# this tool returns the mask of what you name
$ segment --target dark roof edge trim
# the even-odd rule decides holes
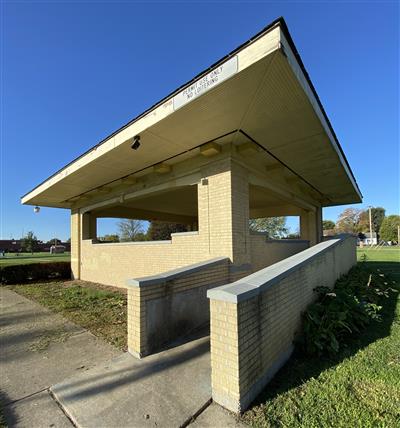
[[[312,91],[321,110],[331,132],[347,166],[361,196],[362,194],[352,170],[350,165],[342,148],[340,144],[336,134],[328,117],[320,99],[306,69],[299,53],[297,50],[286,23],[283,17],[281,17],[276,21],[279,21],[282,27],[283,32],[284,32],[289,45],[292,50],[309,85]]]

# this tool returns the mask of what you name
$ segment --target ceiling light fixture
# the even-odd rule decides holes
[[[138,135],[134,137],[133,142],[131,146],[131,149],[135,150],[139,150],[137,149],[139,148],[141,143],[140,142],[140,136]]]

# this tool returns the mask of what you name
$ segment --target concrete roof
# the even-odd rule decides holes
[[[237,135],[244,134],[325,196],[327,202],[323,205],[336,205],[360,202],[362,197],[353,174],[290,36],[284,21],[281,17],[251,39],[104,140],[57,172],[20,199],[23,204],[69,208],[80,195],[122,178],[142,171],[160,162],[173,163],[174,158],[227,134],[231,135],[234,142]],[[134,152],[130,147],[136,134],[141,136],[141,147]]]

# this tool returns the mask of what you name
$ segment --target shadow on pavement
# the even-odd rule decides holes
[[[0,427],[10,427],[10,428],[17,425],[18,419],[16,415],[13,410],[12,406],[4,404],[10,402],[10,400],[6,393],[0,389]]]
[[[130,358],[131,362],[126,369],[112,370],[108,373],[102,373],[81,379],[66,381],[65,385],[68,390],[62,394],[65,400],[73,399],[75,401],[90,396],[112,391],[124,385],[133,383],[156,375],[160,373],[188,362],[189,360],[197,358],[209,352],[210,348],[209,341],[204,341],[182,351],[176,352],[171,352],[171,355],[164,355],[164,352],[141,360],[137,360],[132,356],[125,354],[122,358]],[[64,385],[62,384],[55,387],[54,392],[62,391]],[[114,362],[120,358],[119,356]]]

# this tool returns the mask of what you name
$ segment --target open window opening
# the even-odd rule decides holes
[[[171,234],[198,231],[198,212],[197,189],[195,185],[177,187],[165,191],[152,193],[146,196],[126,200],[93,210],[91,214],[96,219],[97,227],[96,237],[98,242],[115,242],[156,241],[171,240]]]
[[[287,203],[288,202],[280,198],[274,193],[265,188],[259,186],[249,185],[249,227],[251,232],[256,233],[264,233],[268,239],[300,239],[300,216],[295,214],[298,208]]]

